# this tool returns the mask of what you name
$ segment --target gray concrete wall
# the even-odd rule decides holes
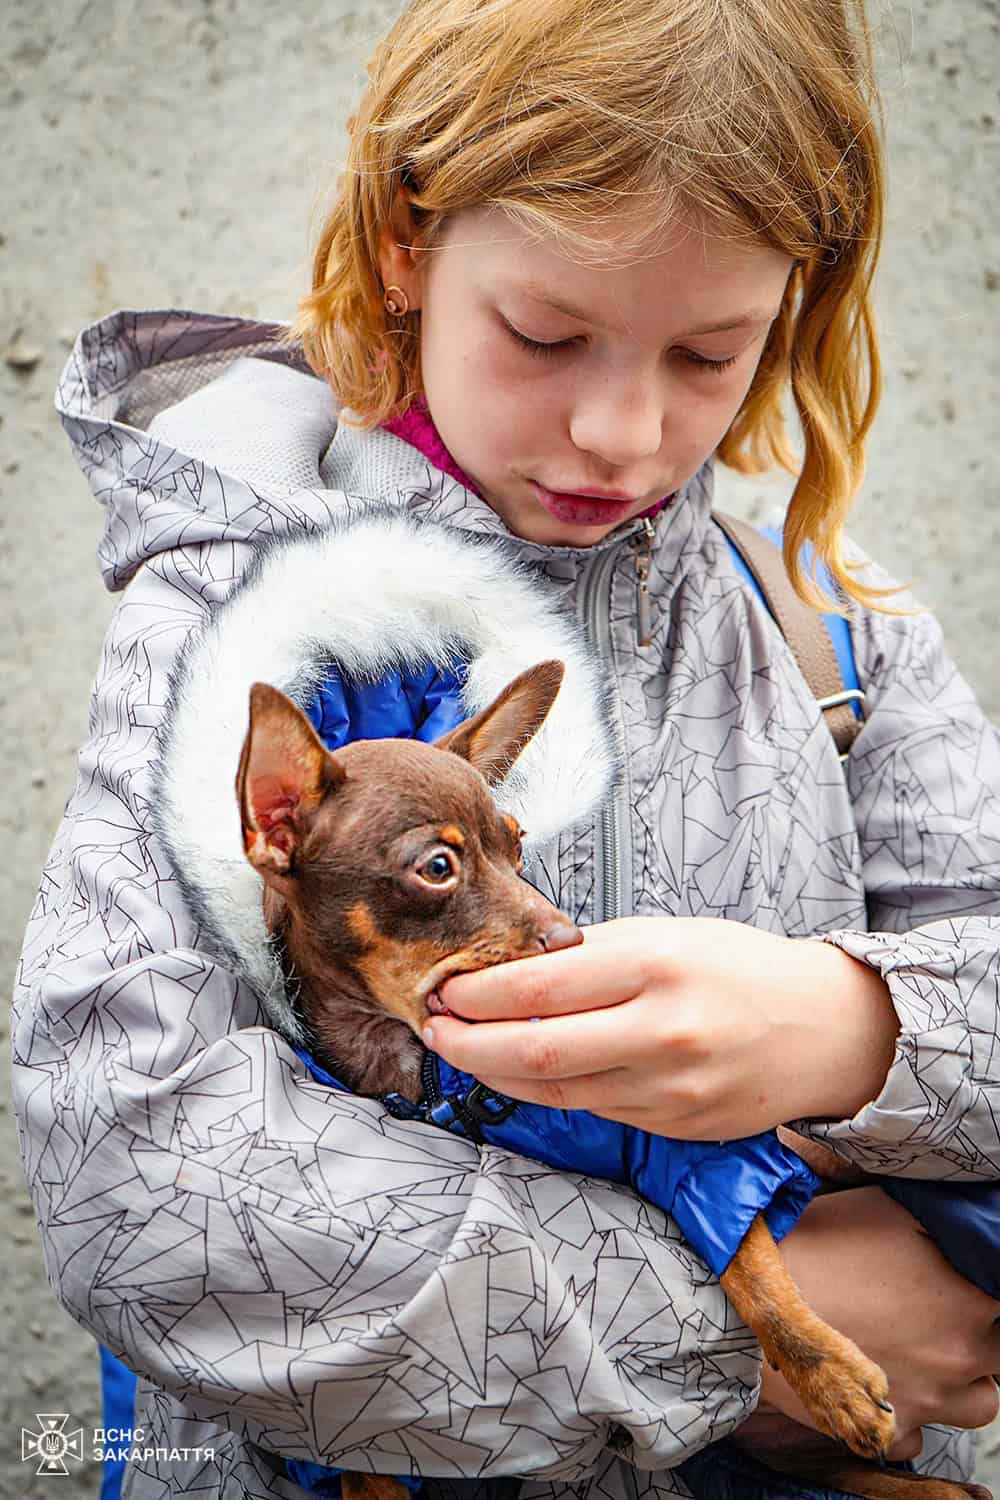
[[[0,962],[8,987],[40,866],[74,777],[76,750],[85,729],[89,687],[110,607],[93,561],[101,514],[74,466],[51,407],[51,394],[69,343],[80,326],[118,306],[168,306],[287,318],[307,283],[311,221],[332,184],[344,143],[344,124],[373,37],[396,9],[392,3],[233,0],[6,0],[0,78],[0,350],[17,341],[39,356],[29,371],[0,362],[0,550],[5,618],[2,638],[3,777]],[[878,294],[887,370],[885,401],[872,442],[870,471],[851,531],[915,586],[943,621],[954,653],[991,715],[1000,716],[1000,673],[996,653],[1000,533],[996,464],[1000,274],[996,208],[1000,138],[1000,8],[997,0],[897,0],[883,23],[891,173],[890,223]],[[40,1411],[66,1411],[85,1429],[99,1423],[95,1349],[58,1306],[49,1289],[20,1173],[9,1103],[0,1101],[0,1181],[7,1203],[2,1310],[9,1356],[0,1370],[0,1495],[49,1495],[52,1480],[32,1479],[18,1460],[19,1428]],[[737,508],[755,515],[788,485],[752,481],[725,486]],[[91,1466],[60,1482],[69,1494],[97,1494],[97,1473]]]

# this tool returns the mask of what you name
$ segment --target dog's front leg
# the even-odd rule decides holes
[[[879,1459],[884,1455],[896,1432],[885,1373],[849,1339],[826,1324],[806,1303],[792,1279],[762,1215],[757,1215],[720,1282],[728,1298],[760,1342],[765,1358],[783,1375],[820,1431],[843,1442],[861,1457]]]
[[[837,1451],[812,1453],[794,1449],[783,1451],[769,1448],[765,1453],[753,1456],[773,1470],[793,1476],[800,1482],[811,1482],[827,1490],[832,1489],[858,1496],[862,1500],[993,1500],[987,1487],[973,1482],[957,1482],[876,1465]]]

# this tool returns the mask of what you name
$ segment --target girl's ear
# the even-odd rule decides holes
[[[397,190],[389,221],[381,229],[378,259],[383,287],[398,286],[406,293],[410,311],[417,310],[421,304],[421,268],[418,263],[421,253],[416,243],[418,231],[409,194],[403,186]]]

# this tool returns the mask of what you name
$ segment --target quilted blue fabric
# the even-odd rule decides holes
[[[376,682],[347,682],[332,668],[306,708],[307,716],[329,749],[334,750],[356,739],[414,738],[430,744],[468,717],[460,698],[467,667],[460,662],[442,666],[429,662],[409,670],[394,670]]]

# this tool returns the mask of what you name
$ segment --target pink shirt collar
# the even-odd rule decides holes
[[[414,446],[438,468],[447,473],[483,500],[482,494],[478,488],[457,464],[445,446],[431,417],[424,398],[419,395],[401,416],[394,418],[383,424],[384,429]],[[641,514],[641,518],[651,518],[656,515],[675,497],[671,494],[661,499]]]

